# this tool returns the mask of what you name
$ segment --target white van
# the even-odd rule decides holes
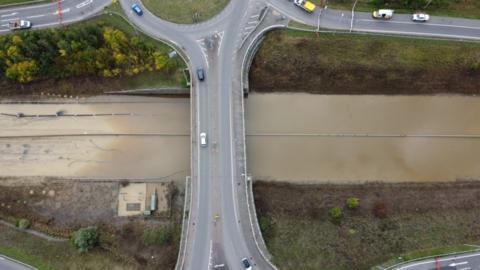
[[[376,19],[382,19],[387,20],[392,18],[394,13],[394,10],[388,9],[378,9],[380,10],[376,10],[372,13],[372,17]]]

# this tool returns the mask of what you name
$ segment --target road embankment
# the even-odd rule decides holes
[[[440,40],[348,34],[316,34],[290,30],[274,31],[268,35],[257,54],[250,72],[250,90],[256,92],[303,92],[319,94],[356,94],[401,95],[458,94],[473,95],[480,93],[480,43],[459,42]]]
[[[395,257],[409,258],[405,253],[415,256],[412,251],[421,250],[416,256],[426,255],[425,250],[436,250],[441,253],[448,252],[448,248],[441,250],[437,247],[459,247],[465,244],[477,244],[479,231],[478,224],[478,211],[480,204],[477,198],[480,193],[480,182],[430,183],[406,183],[396,184],[374,183],[358,185],[298,185],[260,181],[255,183],[254,189],[255,199],[260,225],[269,250],[273,254],[274,263],[285,269],[366,269]],[[334,220],[328,212],[334,207],[341,207],[344,217]],[[357,209],[347,209],[346,200],[352,197],[358,198],[360,203]]]

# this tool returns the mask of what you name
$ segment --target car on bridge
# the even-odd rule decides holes
[[[252,270],[252,268],[251,264],[247,258],[243,258],[242,261],[242,263],[245,269],[248,270]]]
[[[135,4],[132,5],[131,8],[138,16],[142,16],[143,15],[143,11],[139,5],[135,3]]]
[[[201,132],[203,133],[200,133],[200,144],[202,147],[206,147],[207,145],[207,136],[205,132]]]
[[[205,73],[203,68],[197,68],[197,76],[200,81],[204,81],[205,77]]]

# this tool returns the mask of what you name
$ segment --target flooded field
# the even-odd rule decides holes
[[[247,150],[249,171],[257,179],[288,181],[304,183],[333,182],[394,181],[450,181],[458,179],[480,179],[480,98],[453,96],[331,96],[300,94],[252,94],[246,101]]]

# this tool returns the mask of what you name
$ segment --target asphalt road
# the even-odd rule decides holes
[[[17,19],[31,20],[33,28],[42,28],[59,26],[58,6],[56,2],[52,3],[27,6],[10,7],[0,10],[0,32],[9,32],[8,26],[8,22]],[[61,2],[63,23],[70,23],[86,19],[103,10],[106,6],[110,4],[111,0],[64,0]]]
[[[28,270],[37,269],[35,268],[30,266],[11,259],[7,257],[0,254],[0,269],[3,270]]]
[[[241,262],[242,257],[249,257],[256,269],[274,269],[261,253],[256,244],[246,217],[248,210],[245,199],[239,196],[245,188],[245,181],[241,176],[246,174],[245,168],[240,168],[238,161],[245,158],[239,134],[233,134],[234,126],[243,119],[243,111],[234,105],[242,102],[240,75],[237,71],[246,49],[239,53],[243,40],[257,24],[261,7],[268,5],[289,17],[307,24],[332,29],[411,35],[430,36],[467,39],[480,39],[480,21],[437,17],[432,17],[431,22],[420,24],[411,22],[408,15],[395,15],[392,21],[374,21],[368,13],[355,13],[353,21],[351,12],[347,11],[325,10],[317,9],[314,14],[308,14],[284,0],[232,0],[221,13],[208,21],[193,25],[183,25],[167,22],[156,17],[143,7],[144,15],[139,17],[131,11],[130,6],[139,1],[127,0],[119,0],[129,19],[147,34],[171,43],[185,54],[193,76],[192,109],[192,201],[188,231],[186,254],[182,269],[211,269],[216,265],[225,264],[227,269],[243,269]],[[48,27],[58,25],[57,7],[56,3],[5,9],[0,11],[1,31],[5,32],[8,21],[16,18],[32,20],[34,27]],[[104,0],[82,1],[64,0],[62,4],[65,23],[81,20],[101,11],[110,1]],[[198,142],[199,132],[206,132],[208,136],[208,147],[201,147]],[[200,67],[205,69],[206,80],[202,82],[197,79],[195,70]],[[245,132],[242,127],[234,132]]]
[[[480,40],[480,20],[475,20],[447,17],[431,16],[430,22],[421,23],[412,21],[410,14],[395,14],[391,20],[386,21],[373,19],[371,13],[359,12],[355,12],[353,18],[353,24],[351,11],[345,11],[329,9],[324,9],[317,8],[313,14],[309,14],[294,6],[293,3],[285,0],[266,0],[278,10],[293,19],[306,24],[326,29],[349,30],[363,32],[368,32],[403,35],[413,35],[425,37],[433,37]]]
[[[394,270],[476,270],[480,269],[480,253],[464,253],[466,254],[448,256],[437,258],[429,259],[405,264],[389,269]]]

